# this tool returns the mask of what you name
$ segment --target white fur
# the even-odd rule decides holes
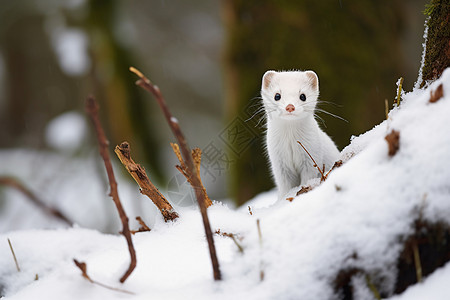
[[[296,141],[300,141],[312,156],[321,169],[325,163],[325,170],[330,169],[339,156],[339,152],[336,146],[329,136],[320,129],[314,117],[314,113],[319,93],[317,74],[311,71],[295,71],[283,72],[267,71],[263,77],[261,94],[267,117],[267,149],[275,182],[278,188],[280,199],[292,188],[306,183],[309,179],[320,177],[320,174],[310,158],[305,151]],[[290,104],[294,105],[295,110],[289,113],[285,107]],[[273,100],[276,93],[281,94],[281,99],[277,101]],[[306,101],[300,100],[300,94],[305,94]]]

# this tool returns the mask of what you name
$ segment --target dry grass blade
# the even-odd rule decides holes
[[[260,225],[260,221],[258,218],[256,221],[258,233],[260,248],[260,250],[262,253],[263,243],[261,229]],[[260,281],[263,281],[265,276],[264,268],[264,264],[262,259],[261,257],[260,266]]]
[[[7,240],[15,263],[17,271],[20,272],[21,270],[19,266],[18,261],[16,256],[11,242],[9,238]]]

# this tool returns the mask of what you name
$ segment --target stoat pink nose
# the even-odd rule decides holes
[[[292,104],[288,104],[286,107],[286,111],[291,112],[295,111],[295,106]]]

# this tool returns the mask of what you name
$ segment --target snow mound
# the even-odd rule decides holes
[[[37,296],[45,299],[161,299],[341,299],[347,291],[339,289],[339,281],[350,280],[355,299],[374,299],[373,287],[383,295],[393,296],[397,276],[397,263],[405,242],[414,232],[414,223],[419,219],[431,223],[450,224],[450,167],[450,138],[447,121],[450,114],[450,70],[446,70],[442,77],[426,90],[416,90],[405,95],[401,106],[392,110],[388,119],[363,135],[354,138],[349,146],[343,150],[344,165],[332,172],[326,181],[309,192],[295,197],[292,201],[279,201],[270,206],[276,196],[273,192],[261,196],[253,203],[253,215],[245,209],[235,211],[217,203],[208,210],[213,229],[235,234],[236,240],[244,249],[242,254],[230,237],[215,235],[215,241],[223,278],[222,282],[214,282],[200,215],[198,211],[191,208],[179,208],[180,219],[173,223],[165,223],[158,219],[150,232],[134,235],[134,241],[138,258],[136,270],[122,286],[117,282],[129,263],[125,240],[121,237],[102,234],[95,231],[77,228],[61,230],[11,232],[0,236],[0,241],[10,238],[13,243],[22,271],[17,272],[6,242],[0,242],[0,289],[4,299],[31,299]],[[433,299],[449,299],[450,293],[447,284],[450,272],[448,265],[427,278],[425,282],[409,288],[404,294],[391,298],[406,300],[430,298],[439,290],[439,296]],[[100,282],[131,291],[135,295],[128,295],[92,284],[83,278],[72,262],[73,257],[87,263],[89,276]],[[399,133],[398,149],[392,156],[388,154],[389,145],[385,137],[394,130]],[[434,103],[429,103],[430,91],[434,91],[443,84],[443,97]],[[256,219],[260,220],[262,239],[258,235]],[[39,274],[39,280],[35,281],[35,274]]]

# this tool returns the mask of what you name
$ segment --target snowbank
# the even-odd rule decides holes
[[[15,300],[36,298],[49,299],[232,299],[339,299],[348,292],[344,283],[348,280],[356,299],[374,299],[374,291],[368,288],[372,285],[381,295],[390,296],[394,291],[398,273],[397,263],[405,242],[414,232],[414,224],[418,219],[432,223],[450,223],[450,167],[450,137],[447,120],[450,113],[450,70],[446,70],[441,79],[434,83],[426,90],[417,90],[406,94],[401,106],[392,110],[387,120],[361,136],[354,138],[349,146],[342,151],[344,165],[333,171],[325,182],[311,191],[297,196],[291,201],[283,201],[270,205],[276,197],[275,193],[267,193],[252,202],[253,216],[245,209],[234,211],[219,203],[208,209],[213,229],[236,234],[238,243],[245,249],[242,254],[231,238],[216,235],[215,240],[223,278],[222,282],[214,282],[199,212],[191,208],[179,208],[180,219],[174,223],[166,223],[157,218],[151,232],[136,234],[134,240],[138,258],[137,269],[122,286],[117,281],[127,267],[129,259],[125,242],[122,237],[103,234],[96,231],[78,228],[70,229],[10,232],[0,236],[0,273],[0,290],[5,299]],[[404,294],[390,299],[449,299],[448,283],[450,270],[448,265],[429,276],[423,283],[410,287]],[[88,273],[94,280],[135,293],[130,295],[100,287],[85,280],[72,261],[73,257],[87,263]],[[398,151],[393,156],[388,155],[388,144],[385,138],[394,129],[400,134]],[[434,91],[442,82],[444,97],[435,103],[429,103],[430,91]],[[11,238],[22,272],[17,271],[6,241]],[[258,236],[256,219],[261,223],[262,241]]]

